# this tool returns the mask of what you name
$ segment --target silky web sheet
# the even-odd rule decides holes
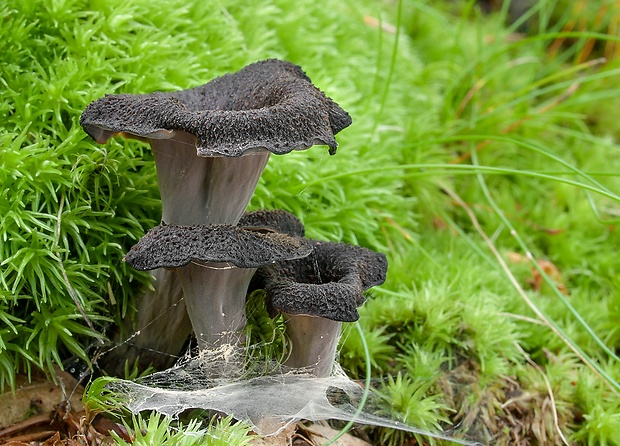
[[[137,381],[118,381],[109,385],[110,389],[123,396],[127,403],[128,409],[135,413],[145,410],[152,410],[174,417],[188,409],[202,409],[216,411],[249,423],[255,432],[265,436],[275,435],[292,423],[302,420],[316,421],[329,419],[347,421],[354,420],[358,423],[402,430],[438,439],[449,440],[458,444],[475,445],[480,444],[459,439],[446,434],[433,433],[366,412],[367,408],[356,416],[356,411],[362,395],[362,388],[346,376],[340,367],[336,366],[330,377],[317,378],[301,371],[285,371],[276,364],[244,365],[244,347],[225,346],[212,351],[203,351],[199,356],[185,358],[172,368],[152,374]]]

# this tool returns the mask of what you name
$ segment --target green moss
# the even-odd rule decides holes
[[[361,313],[375,378],[387,413],[397,413],[427,429],[467,420],[462,410],[479,415],[470,425],[472,436],[490,428],[482,418],[489,407],[507,421],[513,413],[501,406],[518,390],[546,399],[547,383],[516,346],[520,345],[545,372],[554,394],[562,430],[580,444],[617,444],[618,406],[611,388],[620,381],[620,364],[585,328],[578,315],[612,352],[620,349],[617,234],[619,191],[616,105],[620,96],[617,62],[578,65],[572,61],[584,54],[585,35],[554,55],[548,50],[571,15],[558,1],[538,2],[526,37],[516,38],[500,14],[482,16],[472,2],[403,2],[397,7],[372,0],[336,2],[305,0],[189,2],[179,0],[122,2],[41,0],[29,3],[9,0],[0,7],[0,216],[0,386],[14,385],[14,374],[40,368],[51,374],[54,366],[73,355],[88,360],[109,329],[132,313],[132,303],[148,276],[128,269],[121,260],[129,247],[161,218],[156,178],[150,149],[139,142],[112,141],[103,146],[94,144],[77,124],[85,104],[108,93],[174,90],[195,86],[261,58],[280,57],[301,65],[316,84],[351,113],[355,124],[337,136],[341,145],[335,157],[320,147],[271,159],[250,207],[285,208],[302,218],[311,237],[355,243],[387,252],[390,263],[386,285],[376,289]],[[524,260],[527,252],[554,264],[569,295],[560,297],[550,284],[532,288],[532,264],[507,262],[524,294],[519,294],[455,194],[469,207],[503,259],[516,252]],[[360,337],[351,330],[342,342],[341,363],[354,376],[363,376],[365,361]],[[567,335],[563,340],[540,321],[523,299],[524,295]],[[268,326],[255,317],[249,334],[269,341]],[[609,375],[605,380],[583,363],[574,347]],[[402,435],[379,430],[375,438],[398,443]],[[588,18],[606,4],[590,2]],[[551,420],[549,411],[531,420]],[[618,40],[600,35],[599,44]],[[551,425],[548,438],[559,438]]]

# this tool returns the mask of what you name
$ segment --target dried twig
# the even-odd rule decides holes
[[[557,410],[553,392],[550,382],[547,377],[543,369],[531,359],[531,358],[522,348],[515,340],[514,344],[530,365],[540,372],[546,384],[547,389],[551,403],[554,420],[554,425],[562,441],[566,446],[570,446],[567,440],[563,434],[559,426],[559,422]]]

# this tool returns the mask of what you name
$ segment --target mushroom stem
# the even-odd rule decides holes
[[[251,279],[256,269],[252,268],[240,268],[231,266],[227,263],[191,263],[186,266],[176,269],[183,289],[187,310],[198,341],[199,350],[226,345],[235,345],[241,341],[246,321],[245,308],[246,293]]]
[[[318,377],[326,377],[331,374],[336,356],[336,350],[342,326],[342,322],[330,320],[326,318],[303,315],[285,315],[286,332],[290,340],[290,356],[284,364],[292,368],[306,368],[314,375]]]
[[[149,140],[154,154],[162,203],[162,219],[165,223],[181,225],[223,223],[236,224],[244,213],[271,153],[266,150],[252,152],[240,157],[201,157],[196,155],[195,136],[181,131],[157,133]],[[165,331],[168,342],[163,343],[158,340],[161,336],[152,337],[153,329],[148,330],[134,341],[138,346],[164,352],[179,352],[194,327],[195,334],[204,333],[208,342],[216,342],[219,330],[242,329],[245,323],[245,297],[231,298],[230,302],[214,301],[213,315],[201,315],[196,312],[210,313],[209,300],[202,300],[204,306],[197,310],[197,303],[187,304],[194,298],[186,296],[185,303],[176,304],[180,292],[162,284],[173,282],[178,284],[175,271],[163,270],[152,272],[156,277],[155,290],[140,297],[137,303],[138,327],[148,326],[160,316],[162,309],[166,310],[168,320],[178,322]],[[205,289],[220,289],[225,286],[220,282],[227,274],[217,274],[213,285],[204,280]],[[190,283],[186,280],[183,289],[191,289]],[[155,322],[158,334],[162,333],[160,324]],[[186,306],[190,313],[191,326],[188,322]],[[243,314],[243,319],[236,320],[237,314]],[[224,336],[222,342],[231,341]],[[192,277],[196,274],[182,273]],[[213,324],[209,329],[206,325]]]
[[[173,131],[171,138],[150,140],[155,159],[162,202],[162,220],[167,224],[183,225],[225,223],[236,224],[243,214],[252,196],[270,155],[269,150],[257,150],[238,157],[208,157],[196,156],[196,137],[186,132]]]
[[[191,332],[191,323],[186,311],[179,279],[176,271],[158,269],[151,272],[154,278],[154,290],[147,290],[143,296],[144,301],[162,302],[157,300],[162,296],[166,296],[169,306],[156,305],[144,306],[136,315],[135,325],[139,330],[133,341],[138,341],[142,339],[151,339],[150,348],[154,350],[153,354],[163,354],[168,357],[164,352],[180,352],[188,337]],[[167,333],[170,335],[163,337],[160,333]],[[135,342],[140,346],[140,342]]]

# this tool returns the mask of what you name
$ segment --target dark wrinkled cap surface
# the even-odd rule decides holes
[[[108,95],[89,104],[81,116],[80,123],[88,134],[100,143],[117,134],[142,138],[169,138],[175,130],[187,132],[195,136],[198,156],[242,156],[247,150],[266,149],[276,154],[282,154],[311,147],[316,144],[329,145],[330,153],[334,155],[337,145],[334,135],[351,124],[351,119],[347,112],[312,84],[301,68],[289,62],[271,59],[251,64],[236,73],[224,75],[196,88],[171,93],[131,94]]]
[[[244,230],[240,227],[224,224],[187,226],[163,225],[151,229],[125,256],[125,261],[134,268],[140,270],[150,270],[158,268],[175,268],[182,267],[193,261],[206,262],[228,262],[240,268],[255,268],[277,261],[300,258],[309,255],[312,251],[311,244],[305,239],[274,232],[264,233]]]
[[[322,317],[343,322],[354,322],[360,317],[357,308],[366,301],[362,293],[370,287],[382,284],[385,280],[387,269],[387,261],[385,255],[361,247],[340,243],[311,241],[313,252],[306,258],[280,262],[259,269],[252,286],[256,288],[265,288],[268,306],[273,315],[274,310],[289,314],[299,314]]]
[[[304,237],[305,233],[305,228],[299,219],[291,213],[283,210],[258,210],[256,211],[246,212],[241,218],[238,225],[244,229],[258,231],[274,231],[297,237]]]

